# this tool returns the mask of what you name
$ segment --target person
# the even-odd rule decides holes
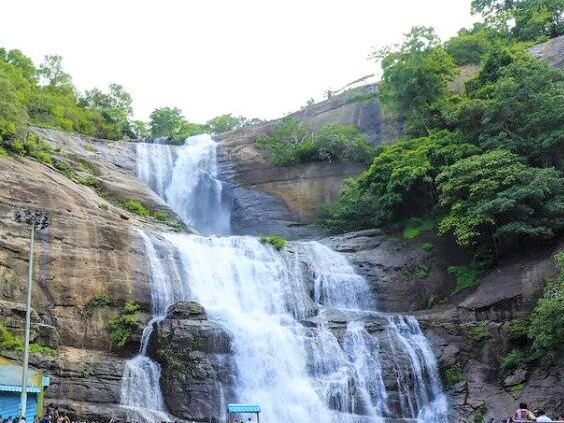
[[[518,408],[515,412],[513,416],[513,420],[529,420],[534,421],[536,418],[533,413],[529,410],[526,403],[520,403]]]
[[[536,422],[553,422],[553,420],[546,416],[546,414],[544,410],[540,409],[537,412]]]

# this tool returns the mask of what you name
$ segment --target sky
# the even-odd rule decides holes
[[[160,107],[180,107],[189,121],[202,123],[215,116],[228,113],[266,119],[273,119],[300,108],[310,98],[321,100],[326,89],[337,89],[365,75],[379,72],[379,66],[368,58],[371,51],[400,41],[413,25],[433,26],[443,41],[452,36],[462,27],[468,27],[477,19],[470,15],[470,0],[150,0],[3,0],[0,32],[0,47],[19,48],[38,65],[46,53],[63,55],[63,64],[78,89],[102,88],[113,82],[121,83],[133,97],[134,116],[145,121],[153,109]]]

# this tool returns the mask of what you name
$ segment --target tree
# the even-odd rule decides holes
[[[128,94],[120,84],[110,83],[108,93],[103,92],[97,88],[87,91],[81,100],[81,104],[89,108],[99,111],[108,123],[115,125],[122,134],[126,134],[130,129],[129,119],[133,112],[132,105],[132,99],[129,93]]]
[[[432,28],[422,27],[414,27],[406,36],[402,45],[395,48],[386,48],[377,52],[374,56],[381,61],[381,65],[383,72],[382,80],[379,87],[379,96],[386,106],[396,112],[406,115],[408,120],[407,124],[409,132],[415,135],[425,135],[426,125],[419,122],[424,115],[426,121],[432,121],[436,104],[445,97],[449,83],[457,72],[457,67],[453,59],[444,49]]]
[[[512,29],[512,33],[518,38],[524,40],[533,40],[543,36],[555,37],[564,34],[564,2],[561,0],[472,0],[472,13],[479,13],[487,17],[493,16],[505,21],[514,20],[515,23]]]
[[[557,269],[557,273],[553,279],[548,282],[543,295],[539,300],[532,314],[528,331],[528,335],[533,341],[533,349],[537,352],[543,355],[553,355],[564,349],[564,252],[562,251],[555,255],[555,260]]]
[[[139,120],[135,120],[131,122],[131,129],[136,138],[145,138],[149,136],[150,132],[145,122]]]
[[[516,155],[504,150],[495,150],[462,159],[447,167],[437,176],[437,189],[439,193],[439,204],[445,209],[446,213],[439,226],[440,233],[452,233],[461,246],[474,247],[481,243],[491,244],[497,253],[503,252],[504,248],[521,239],[547,239],[552,237],[564,227],[564,178],[555,168],[535,168],[526,166]]]
[[[185,120],[180,109],[176,108],[171,108],[165,107],[153,111],[150,116],[150,121],[149,125],[151,130],[151,135],[154,137],[175,137],[180,131],[180,129]]]
[[[212,133],[220,133],[225,132],[239,128],[246,119],[242,117],[235,117],[230,114],[225,114],[214,118],[209,120],[206,124],[209,128]]]
[[[479,141],[483,147],[493,149],[507,149],[526,157],[530,164],[538,166],[554,165],[564,168],[564,158],[561,153],[564,148],[564,120],[561,115],[564,108],[564,72],[558,69],[554,69],[541,62],[520,54],[512,55],[506,51],[498,54],[494,51],[487,60],[479,76],[469,84],[469,98],[480,111],[481,117],[476,123],[477,127],[473,129],[479,133]]]
[[[19,126],[27,121],[27,114],[25,108],[21,103],[18,98],[16,89],[10,81],[0,76],[0,141],[14,136]]]
[[[40,65],[38,73],[42,81],[47,85],[51,87],[55,87],[67,91],[73,91],[72,80],[70,75],[63,71],[62,62],[63,58],[58,55],[46,55],[42,64]]]

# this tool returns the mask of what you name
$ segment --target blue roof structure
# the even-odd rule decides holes
[[[22,392],[22,386],[6,385],[0,385],[0,392]],[[26,392],[31,393],[37,393],[41,392],[39,387],[27,386]]]
[[[235,413],[239,414],[246,413],[260,413],[261,409],[259,405],[251,404],[229,404],[228,403],[227,408],[228,413]]]

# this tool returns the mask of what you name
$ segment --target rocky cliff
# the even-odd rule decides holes
[[[255,147],[255,138],[262,134],[268,134],[280,120],[274,120],[262,124],[223,134],[217,136],[221,146],[224,175],[236,186],[234,193],[234,232],[255,234],[266,233],[280,233],[290,238],[302,238],[306,236],[319,235],[319,231],[307,225],[313,216],[316,206],[323,202],[334,200],[340,191],[344,179],[357,175],[365,168],[364,164],[351,162],[306,164],[290,167],[275,167],[269,164],[264,152]],[[290,116],[303,122],[314,131],[327,124],[346,124],[355,126],[368,135],[373,145],[398,139],[401,133],[401,122],[395,117],[387,115],[383,110],[377,98],[377,84],[370,84],[346,91],[325,101],[306,107]]]

